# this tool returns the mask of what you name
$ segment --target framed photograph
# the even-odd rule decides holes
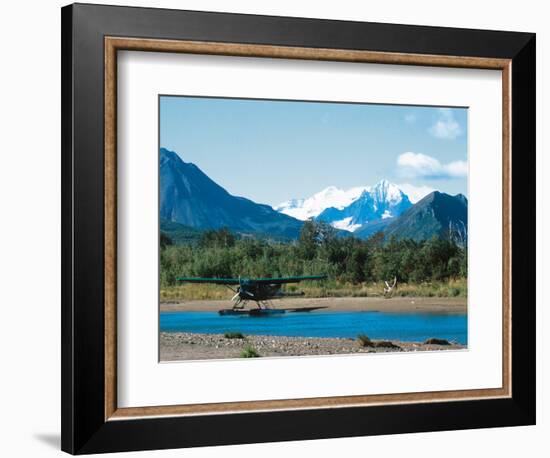
[[[76,4],[62,8],[62,449],[77,454],[535,424],[535,34],[524,33]]]

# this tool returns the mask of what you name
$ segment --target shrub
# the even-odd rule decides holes
[[[224,337],[228,339],[244,339],[244,335],[240,332],[226,332],[225,334],[224,332]]]
[[[460,295],[460,289],[458,288],[453,287],[449,288],[449,296],[452,297],[456,297]]]
[[[242,357],[240,358],[251,358],[260,357],[259,353],[251,346],[246,346],[241,352],[240,356]]]
[[[433,338],[429,338],[424,342],[425,344],[436,345],[450,345],[450,342],[445,339]]]

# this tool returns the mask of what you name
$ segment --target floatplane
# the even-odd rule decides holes
[[[325,275],[313,275],[309,276],[298,276],[274,278],[211,278],[189,277],[178,277],[176,280],[180,282],[193,283],[201,283],[222,285],[227,287],[235,293],[231,300],[235,303],[232,308],[219,310],[219,315],[236,315],[265,316],[283,314],[287,312],[309,312],[315,310],[322,309],[328,307],[320,306],[293,308],[274,308],[271,303],[271,300],[280,299],[287,297],[296,297],[303,296],[304,292],[286,292],[281,289],[284,284],[297,283],[304,281],[324,280],[328,277]],[[256,302],[257,308],[245,308],[246,304],[250,301]]]

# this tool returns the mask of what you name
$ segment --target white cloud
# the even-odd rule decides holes
[[[451,140],[456,138],[462,134],[462,129],[459,123],[455,119],[452,111],[448,108],[441,108],[437,111],[439,112],[439,117],[433,125],[429,129],[429,133],[434,136],[441,139],[447,139]]]
[[[416,186],[409,183],[402,183],[397,185],[408,197],[413,204],[419,201],[427,195],[436,190],[426,185],[420,186]]]
[[[449,176],[454,177],[463,177],[467,176],[468,171],[467,162],[465,161],[454,161],[444,166]]]
[[[402,176],[413,178],[438,179],[447,178],[458,178],[467,176],[467,161],[454,161],[447,164],[443,164],[438,160],[430,156],[421,153],[405,152],[397,158],[398,173]]]

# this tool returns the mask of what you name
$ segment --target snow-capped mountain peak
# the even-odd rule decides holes
[[[383,220],[388,220],[399,215],[406,210],[412,205],[407,196],[395,185],[383,180],[368,190],[363,191],[359,198],[343,209],[339,209],[332,207],[326,209],[315,218],[330,223],[336,228],[343,229],[353,232],[365,224]]]
[[[376,201],[381,202],[385,202],[390,204],[394,204],[398,203],[402,200],[405,195],[400,188],[396,185],[391,183],[384,179],[371,188],[371,194]]]
[[[274,207],[275,210],[301,220],[305,220],[316,217],[327,208],[333,207],[339,209],[343,209],[359,198],[363,191],[367,190],[367,187],[355,187],[348,190],[343,190],[334,186],[330,186],[308,198],[291,199],[280,204]]]
[[[330,186],[308,198],[292,199],[275,206],[275,210],[301,220],[312,218],[330,223],[336,228],[353,232],[366,224],[384,220],[388,222],[393,218],[397,217],[411,206],[413,202],[417,200],[418,196],[411,198],[402,190],[400,186],[383,179],[372,186],[362,186],[344,190],[334,186]],[[417,188],[411,185],[404,185],[413,190],[419,190],[419,196],[426,190]]]
[[[412,205],[411,201],[399,186],[384,179],[372,186],[365,186],[355,187],[348,190],[343,190],[334,186],[330,186],[308,198],[302,199],[292,199],[275,206],[275,210],[301,220],[312,218],[330,223],[335,227],[353,232],[365,224],[375,221],[387,220],[398,216]]]

